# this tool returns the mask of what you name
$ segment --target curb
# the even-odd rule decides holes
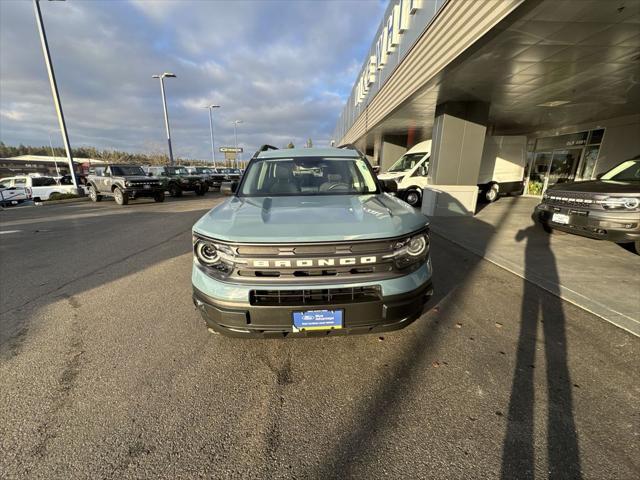
[[[528,282],[533,284],[575,306],[590,313],[636,337],[640,337],[640,329],[633,319],[630,319],[606,306],[590,300],[577,292],[575,292],[562,285],[551,282],[537,275],[525,275],[520,267],[512,264],[504,258],[497,256],[484,254],[471,247],[450,238],[436,227],[435,230],[432,224],[431,231],[443,239],[452,243],[493,264],[519,277]]]

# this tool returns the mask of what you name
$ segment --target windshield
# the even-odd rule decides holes
[[[388,172],[399,172],[409,170],[413,168],[427,153],[418,153],[406,154],[402,157],[388,169]]]
[[[625,161],[604,174],[601,178],[605,180],[628,181],[640,181],[640,159],[636,159]]]
[[[144,176],[145,174],[142,168],[138,166],[112,166],[111,171],[113,175],[128,176]]]
[[[250,164],[245,174],[239,196],[289,196],[312,195],[346,195],[378,193],[377,183],[366,162],[359,158],[340,158],[307,157],[303,158],[259,159]]]
[[[185,167],[165,167],[165,170],[168,175],[188,175],[189,173]]]

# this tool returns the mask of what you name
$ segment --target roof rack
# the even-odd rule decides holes
[[[255,152],[251,159],[258,157],[258,155],[262,152],[270,150],[278,150],[278,147],[273,146],[268,144],[264,144]]]
[[[366,157],[354,144],[348,143],[349,144],[344,144],[337,147],[337,148],[342,149],[347,149],[356,151],[361,157],[366,158]]]

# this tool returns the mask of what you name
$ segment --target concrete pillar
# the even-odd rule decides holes
[[[489,108],[489,104],[478,102],[451,102],[437,106],[433,130],[433,144],[429,169],[429,192],[424,192],[423,211],[429,215],[474,214],[477,198],[477,184],[484,143]]]
[[[381,171],[385,171],[403,155],[407,151],[406,142],[407,140],[406,135],[386,135],[381,138],[380,149],[378,156],[380,167],[381,165]]]

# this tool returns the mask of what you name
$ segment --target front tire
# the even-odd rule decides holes
[[[102,200],[102,196],[98,194],[96,188],[92,185],[90,186],[89,187],[89,198],[94,202],[98,202]]]
[[[204,196],[206,193],[208,189],[207,185],[200,185],[196,190],[196,194],[199,196]]]
[[[422,200],[422,196],[420,191],[416,189],[409,189],[405,194],[405,202],[414,207],[420,207],[421,205]]]
[[[487,202],[491,203],[497,200],[499,196],[499,188],[497,184],[492,184],[489,188],[485,194],[485,198]]]
[[[129,201],[129,197],[128,193],[122,191],[120,188],[116,187],[113,192],[115,201],[118,205],[127,205]]]
[[[164,202],[165,198],[165,195],[164,191],[160,191],[162,192],[157,192],[153,197],[155,202]]]
[[[174,197],[178,197],[182,196],[182,191],[180,187],[176,184],[172,184],[169,186],[169,190],[170,196]]]

